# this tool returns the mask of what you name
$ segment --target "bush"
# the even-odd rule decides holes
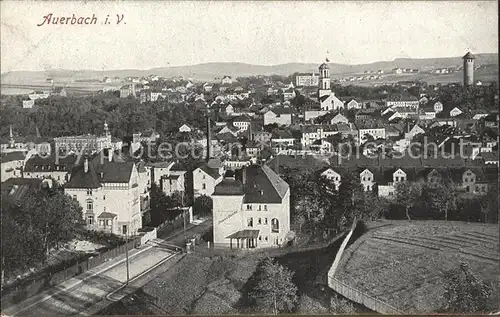
[[[122,245],[125,243],[125,239],[114,234],[99,231],[95,231],[85,230],[82,234],[82,238],[91,242],[104,245],[107,247],[112,248]]]

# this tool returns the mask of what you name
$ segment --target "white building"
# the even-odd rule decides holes
[[[322,125],[306,125],[302,126],[301,133],[302,131],[301,143],[304,147],[309,146],[314,142],[328,137],[329,136],[334,135],[339,133],[334,126]]]
[[[221,80],[221,84],[224,85],[231,85],[233,82],[232,78],[230,77],[232,76],[224,76]]]
[[[365,192],[368,191],[373,191],[373,189],[375,185],[374,174],[368,169],[364,169],[360,174],[360,181]]]
[[[83,164],[78,165],[72,172],[70,181],[65,186],[65,192],[78,201],[83,208],[84,218],[89,229],[113,233],[120,235],[135,235],[142,226],[142,219],[139,195],[138,174],[137,168],[133,162],[124,162],[104,161],[94,160],[90,162],[86,159]]]
[[[264,113],[263,119],[264,121],[264,125],[273,124],[275,123],[279,125],[283,125],[287,126],[292,124],[292,116],[290,110],[290,108],[280,107],[276,107]]]
[[[244,249],[272,247],[277,247],[286,244],[290,235],[290,192],[288,184],[267,166],[258,166],[252,165],[242,170],[234,176],[226,176],[216,187],[213,196],[213,221],[214,243],[215,247],[224,247]]]
[[[34,100],[23,100],[23,107],[24,109],[28,109],[33,108],[34,104]]]
[[[1,153],[1,173],[0,171],[1,182],[3,182],[10,178],[17,178],[22,177],[22,169],[23,169],[26,156],[26,151],[16,151],[14,152]]]
[[[223,166],[220,160],[211,159],[200,167],[196,168],[193,172],[193,188],[194,196],[197,197],[202,195],[211,196],[214,192],[215,186],[222,181],[224,171]]]
[[[314,87],[318,86],[319,80],[319,76],[313,72],[314,73],[300,73],[295,76],[295,82],[297,87],[304,87],[302,86],[309,87]]]
[[[455,107],[451,110],[450,111],[450,117],[454,117],[459,115],[463,113],[464,112],[457,107]]]
[[[320,175],[328,179],[333,182],[335,186],[335,190],[339,190],[339,187],[341,183],[341,175],[337,172],[331,168],[327,168],[327,169],[323,171]]]
[[[401,107],[415,109],[415,110],[419,108],[419,101],[417,100],[394,100],[392,101],[386,101],[386,106],[392,108],[399,108]]]

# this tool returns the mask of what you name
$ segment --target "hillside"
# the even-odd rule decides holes
[[[106,76],[110,77],[147,76],[153,74],[166,77],[172,77],[183,76],[202,81],[213,80],[224,75],[230,75],[234,77],[257,75],[269,75],[273,74],[287,76],[296,72],[309,72],[317,70],[319,63],[290,63],[270,66],[241,63],[208,63],[185,66],[177,66],[156,68],[144,70],[136,69],[110,70],[105,71],[89,70],[76,70],[54,69],[43,71],[14,71],[1,74],[1,82],[5,84],[31,84],[44,82],[46,78],[52,78],[56,81],[65,82],[81,79],[94,79],[99,80]],[[461,56],[456,57],[444,58],[409,59],[397,59],[393,61],[382,61],[369,64],[351,65],[329,63],[332,75],[359,73],[369,70],[382,70],[387,71],[397,67],[406,68],[414,68],[426,70],[438,67],[449,67],[461,65]],[[498,54],[476,54],[476,65],[498,64]]]

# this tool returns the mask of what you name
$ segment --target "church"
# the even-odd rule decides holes
[[[322,116],[331,111],[335,111],[342,110],[344,106],[344,103],[336,97],[334,92],[331,90],[331,86],[330,71],[328,64],[325,62],[319,66],[319,74],[318,93],[318,97],[319,109],[310,109],[305,111],[304,117],[305,121],[313,120],[314,118]]]

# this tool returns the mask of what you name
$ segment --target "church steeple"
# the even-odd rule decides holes
[[[109,136],[110,134],[108,125],[105,119],[104,126],[104,130],[105,136]]]
[[[318,96],[321,97],[325,95],[329,95],[331,91],[330,76],[330,71],[329,67],[327,63],[328,60],[327,57],[325,63],[321,64],[319,67],[319,87]]]

